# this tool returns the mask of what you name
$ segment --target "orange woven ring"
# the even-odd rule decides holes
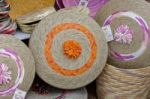
[[[48,63],[51,68],[58,73],[59,73],[66,76],[76,76],[81,74],[85,72],[91,68],[96,58],[97,52],[97,47],[95,39],[91,32],[85,27],[83,25],[75,23],[62,23],[64,24],[60,24],[56,26],[48,33],[45,44],[45,56]],[[91,53],[89,58],[86,64],[85,64],[80,68],[74,70],[70,70],[63,68],[56,63],[52,55],[52,54],[51,50],[50,50],[52,46],[52,42],[55,36],[62,31],[66,30],[68,29],[75,29],[80,31],[86,35],[90,43],[91,47]]]

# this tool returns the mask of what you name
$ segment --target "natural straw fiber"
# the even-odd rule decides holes
[[[123,69],[115,67],[111,65],[107,65],[104,70],[103,72],[97,80],[97,90],[98,98],[101,99],[147,99],[147,95],[150,89],[150,67],[143,68],[139,69]]]
[[[33,33],[30,40],[30,48],[32,52],[34,55],[36,62],[36,67],[37,67],[36,71],[38,74],[44,81],[53,86],[64,89],[73,89],[82,87],[88,84],[97,78],[98,75],[100,74],[106,63],[107,55],[107,45],[106,40],[102,31],[99,26],[93,19],[82,13],[76,11],[68,10],[59,10],[59,11],[52,14],[43,19],[36,28]]]
[[[20,17],[17,18],[17,22],[21,24],[29,24],[30,23],[39,21],[46,17],[48,15],[54,12],[55,12],[55,8],[53,7],[48,7],[46,8],[40,9],[29,13]]]
[[[15,19],[28,13],[34,11],[47,7],[51,6],[55,6],[54,5],[55,0],[5,0],[10,4],[11,10],[10,14],[11,18]]]
[[[16,19],[19,26],[22,31],[28,33],[32,33],[36,25],[44,18],[48,15],[53,13],[54,11],[55,13],[55,8],[53,7],[48,7],[46,8],[45,8],[32,12],[29,13],[20,17],[19,17]]]
[[[84,88],[73,90],[63,90],[52,87],[47,84],[41,80],[40,79],[36,79],[33,84],[32,88],[31,89],[28,93],[26,99],[87,99],[87,92],[86,88]]]
[[[73,7],[70,7],[62,9],[60,10],[72,10],[73,13],[74,11],[79,12],[85,15],[90,15],[90,11],[87,7],[81,6],[77,6]]]
[[[150,60],[149,62],[150,56],[150,45],[149,34],[150,18],[150,14],[148,13],[150,9],[150,6],[146,1],[142,0],[112,0],[106,4],[98,13],[96,19],[98,23],[106,29],[106,32],[111,30],[113,34],[114,38],[114,40],[113,41],[109,43],[109,56],[108,63],[118,67],[125,68],[137,68],[146,67],[150,65]]]
[[[0,74],[0,99],[18,99],[17,97],[21,97],[19,99],[24,99],[27,91],[29,90],[34,78],[35,70],[35,64],[34,59],[30,51],[24,43],[23,43],[18,39],[12,36],[6,35],[1,34],[0,37]]]

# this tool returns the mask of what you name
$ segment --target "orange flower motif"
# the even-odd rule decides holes
[[[81,53],[82,49],[79,42],[78,42],[74,40],[69,40],[65,42],[64,43],[64,47],[63,45],[64,49],[64,54],[70,58],[74,59],[79,57]]]

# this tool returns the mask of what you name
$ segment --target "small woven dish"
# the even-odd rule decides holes
[[[26,99],[87,99],[88,96],[86,88],[84,88],[73,90],[63,90],[55,88],[47,84],[40,79],[38,78],[36,78],[31,88],[26,97]]]
[[[118,67],[125,68],[131,68],[135,69],[136,68],[140,68],[150,66],[150,60],[149,62],[150,56],[150,38],[149,34],[150,30],[150,14],[146,12],[150,11],[150,7],[148,3],[144,0],[122,0],[124,1],[118,0],[112,0],[109,2],[97,13],[96,20],[103,28],[106,33],[110,33],[112,32],[114,40],[109,43],[109,56],[108,63]]]
[[[38,23],[44,18],[48,15],[54,13],[52,12],[56,12],[55,11],[54,7],[49,7],[45,8],[32,12],[29,13],[20,17],[19,17],[16,19],[17,23],[22,31],[26,33],[32,33],[35,27],[35,25],[36,27]]]
[[[9,3],[7,4],[10,4],[11,9],[10,14],[11,18],[15,20],[17,18],[33,11],[35,11],[46,7],[53,6],[54,6],[54,4],[55,0],[14,0],[16,1],[9,0],[5,0]]]
[[[0,74],[0,99],[24,99],[28,90],[29,90],[34,78],[35,72],[35,64],[34,59],[30,51],[27,46],[18,39],[15,38],[15,37],[8,35],[1,34],[0,37]]]
[[[107,65],[104,70],[103,72],[97,80],[97,89],[98,99],[147,99],[147,96],[150,89],[150,67],[148,67],[137,69],[124,69],[118,68],[114,66],[110,65]]]
[[[98,75],[100,74],[106,63],[107,57],[107,43],[103,33],[101,29],[97,23],[91,18],[89,16],[79,12],[71,10],[59,10],[59,11],[52,14],[48,16],[40,22],[36,28],[35,29],[31,37],[30,42],[30,48],[35,58],[36,62],[36,67],[37,67],[36,71],[39,76],[46,82],[49,84],[58,88],[67,89],[74,89],[79,88],[85,86],[90,83],[97,78]]]

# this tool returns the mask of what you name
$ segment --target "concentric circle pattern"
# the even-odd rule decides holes
[[[17,93],[18,89],[21,93],[27,94],[26,93],[29,89],[33,81],[35,72],[35,65],[33,57],[31,54],[30,50],[26,47],[26,45],[19,40],[12,36],[6,35],[2,35],[1,33],[0,38],[0,42],[3,42],[1,43],[0,44],[0,98],[3,97],[3,99],[11,99],[14,97],[19,97]],[[20,96],[20,97],[25,98],[25,96]],[[30,64],[29,62],[30,60]],[[29,77],[30,75],[30,79]],[[30,70],[27,70],[28,69]]]
[[[150,8],[147,3],[146,1],[137,0],[134,2],[133,2],[130,0],[123,1],[123,2],[113,0],[109,2],[108,2],[105,7],[100,10],[97,15],[96,19],[99,24],[103,27],[108,27],[107,29],[112,31],[113,37],[114,35],[114,39],[113,41],[109,43],[109,58],[108,60],[109,64],[119,67],[124,68],[133,68],[131,69],[146,67],[150,65],[150,60],[149,62],[150,54],[150,35],[150,28],[149,15],[146,11],[148,11]],[[140,11],[142,10],[140,9],[145,9],[145,11]],[[147,9],[144,8],[146,7]],[[116,3],[117,1],[117,5]]]
[[[50,15],[43,20],[42,21],[35,30],[31,38],[30,43],[30,47],[33,53],[36,60],[37,70],[38,75],[45,81],[50,84],[56,87],[60,88],[69,89],[73,89],[85,86],[86,85],[95,79],[101,72],[105,64],[107,57],[107,46],[105,38],[103,33],[100,29],[100,28],[93,19],[85,15],[81,15],[83,14],[78,12],[70,13],[73,11],[71,10],[61,10],[51,15]],[[43,25],[45,26],[47,27],[43,27]]]

